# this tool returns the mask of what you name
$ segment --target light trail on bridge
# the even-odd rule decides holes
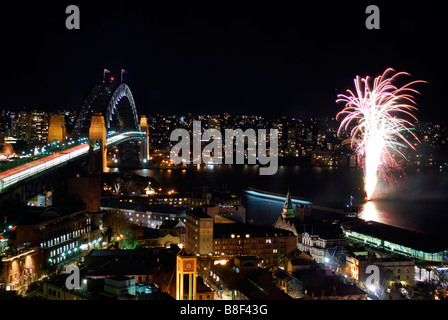
[[[46,171],[57,167],[79,158],[89,153],[89,144],[86,143],[63,151],[25,164],[0,173],[0,194],[9,188],[20,182],[38,175]],[[132,131],[115,135],[107,139],[106,145],[108,146],[119,143],[131,138],[141,137],[145,138],[145,132]],[[98,148],[98,147],[94,148],[95,152]]]

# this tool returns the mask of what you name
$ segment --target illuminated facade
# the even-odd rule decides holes
[[[30,283],[39,280],[42,275],[41,271],[42,259],[41,253],[39,247],[25,247],[21,250],[10,254],[7,253],[1,260],[0,288],[8,291],[13,290],[17,291],[19,294],[25,292]]]
[[[129,209],[108,207],[102,206],[100,210],[111,211],[119,211],[126,215],[131,223],[141,226],[151,228],[160,228],[160,227],[164,221],[175,221],[185,223],[187,219],[180,217],[174,213],[166,213],[150,211],[136,210]]]
[[[100,163],[94,168],[97,170],[101,169],[103,173],[107,171],[107,153],[106,136],[107,136],[106,132],[105,121],[104,117],[98,113],[91,115],[91,120],[89,130],[89,144],[93,147],[97,141],[100,145],[100,154],[101,152]]]
[[[348,272],[348,276],[356,281],[366,287],[366,279],[370,273],[366,273],[367,266],[372,265],[378,266],[383,274],[383,286],[389,286],[395,283],[398,283],[404,286],[414,287],[414,275],[415,263],[413,259],[399,258],[375,258],[373,254],[368,255],[367,250],[363,252],[357,252],[346,256],[346,264]]]
[[[47,209],[40,213],[28,214],[18,226],[17,224],[15,244],[18,246],[28,243],[39,246],[42,257],[40,268],[45,268],[49,267],[53,268],[60,267],[68,263],[72,262],[86,254],[93,248],[101,248],[105,244],[102,240],[100,231],[96,226],[92,226],[92,221],[91,216],[82,211],[66,214],[62,214],[54,209]]]
[[[431,261],[436,261],[440,262],[447,261],[448,253],[448,244],[440,239],[424,234],[379,223],[377,222],[369,221],[356,226],[351,226],[343,225],[343,231],[345,236],[349,239],[377,248],[393,253],[399,254],[407,257]]]
[[[235,255],[260,257],[262,267],[285,267],[285,255],[297,247],[297,238],[293,232],[268,226],[262,226],[250,224],[236,223],[222,223],[215,224],[213,232],[214,250],[214,255]]]
[[[334,161],[333,152],[329,151],[328,151],[315,150],[311,152],[311,165],[316,166],[332,166],[334,165]]]
[[[213,225],[214,219],[206,214],[202,212],[202,209],[198,209],[187,213],[186,218],[186,248],[194,254],[204,255],[208,254],[213,253]]]
[[[48,134],[48,143],[50,143],[54,141],[55,140],[61,142],[65,141],[66,137],[65,118],[63,115],[51,115],[49,123]]]
[[[336,248],[345,245],[345,239],[342,234],[314,234],[307,232],[302,232],[302,241],[298,245],[299,250],[307,252],[314,258],[317,263],[328,263],[330,258],[332,257],[332,251],[336,250]]]
[[[143,158],[143,162],[145,163],[149,160],[150,156],[149,145],[149,131],[148,122],[146,116],[142,115],[140,119],[140,125],[141,131],[145,133],[146,138],[141,146]]]
[[[347,275],[351,278],[357,281],[361,280],[360,279],[359,276],[359,271],[360,267],[359,267],[361,259],[355,254],[353,255],[346,255],[346,265],[348,273]]]
[[[227,221],[226,223],[214,223],[214,219],[201,211],[197,210],[193,213],[187,213],[186,234],[186,247],[194,254],[202,255],[225,256],[254,256],[262,259],[262,267],[279,266],[285,267],[285,254],[297,248],[297,237],[293,232],[269,226],[264,226]]]
[[[13,127],[14,137],[19,138],[26,141],[30,143],[46,143],[47,141],[49,122],[49,116],[44,112],[35,110],[30,112],[24,111],[18,112],[14,118]]]
[[[184,249],[177,255],[176,262],[176,300],[196,300],[197,288],[197,258],[186,253]],[[188,293],[187,295],[188,299],[185,299],[186,297],[184,289],[185,285],[185,276],[189,277],[188,278]]]
[[[31,114],[31,141],[39,144],[48,142],[47,141],[48,135],[49,121],[49,117],[45,112],[39,111],[32,111]]]

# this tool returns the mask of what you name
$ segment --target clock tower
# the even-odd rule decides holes
[[[196,293],[197,271],[197,256],[189,255],[184,249],[179,252],[177,256],[176,277],[176,300],[184,300],[184,290],[185,276],[188,276],[188,300],[195,300]]]

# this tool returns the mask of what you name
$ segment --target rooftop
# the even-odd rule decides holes
[[[195,217],[199,219],[207,218],[212,219],[213,219],[212,217],[208,215],[205,211],[206,211],[206,207],[202,208],[200,208],[198,207],[188,211],[187,214]]]
[[[344,283],[339,277],[327,272],[327,270],[319,268],[314,268],[305,270],[295,271],[293,275],[300,281],[302,282],[304,287],[310,296],[319,297],[325,299],[325,297],[357,296],[361,297],[368,294],[354,285]]]
[[[136,265],[140,265],[151,270],[159,266],[163,268],[170,268],[175,265],[175,257],[179,250],[178,246],[172,245],[171,248],[165,248],[161,247],[155,248],[140,248],[132,250],[99,250],[93,249],[89,254],[85,256],[85,264],[90,272],[97,270],[96,272],[108,272],[113,273],[113,268],[117,269],[124,268],[126,272],[120,273],[129,275],[134,274],[139,274],[135,272],[141,272]],[[106,268],[106,263],[110,262],[123,263],[120,265],[108,265],[108,269],[96,270],[101,267]]]
[[[287,272],[281,269],[277,269],[273,272],[273,276],[276,278],[280,279],[284,281],[288,281],[294,279],[295,279],[295,277]]]
[[[106,276],[104,277],[110,276],[121,277],[125,275],[147,275],[152,274],[151,270],[143,263],[135,262],[124,262],[120,261],[118,262],[112,261],[108,261],[102,265],[92,270],[88,270],[87,276]],[[120,281],[124,279],[118,280]]]
[[[67,217],[72,214],[84,212],[83,208],[77,207],[60,207],[51,206],[47,207],[28,207],[23,215],[20,220],[19,225],[35,225],[47,221],[64,217]]]
[[[57,275],[50,275],[52,276],[43,280],[45,282],[49,285],[62,289],[63,291],[70,292],[80,297],[82,297],[91,300],[101,300],[108,299],[108,297],[101,295],[96,292],[91,291],[87,289],[86,285],[81,285],[81,288],[70,290],[69,291],[66,287],[66,283],[67,275],[65,274],[61,274]]]
[[[299,233],[303,233],[305,232],[311,235],[317,235],[323,239],[337,239],[343,237],[343,233],[341,228],[339,224],[335,224],[326,222],[317,222],[319,223],[305,224],[296,226],[296,228]]]
[[[104,250],[92,249],[88,254],[88,256],[95,257],[103,257],[122,256],[126,256],[130,254],[131,252],[128,250]]]
[[[251,300],[292,300],[292,297],[287,294],[282,290],[273,284],[273,277],[268,271],[260,269],[256,271],[249,274],[243,279],[238,283],[238,289],[247,297]]]
[[[159,228],[161,229],[164,228],[170,229],[181,228],[185,227],[185,225],[183,222],[175,220],[163,220]]]
[[[258,225],[246,223],[237,223],[239,222],[229,224],[225,223],[221,224],[214,224],[213,230],[213,234],[214,238],[229,238],[233,235],[239,236],[243,238],[246,237],[246,233],[252,237],[264,237],[287,236],[295,236],[292,232],[286,230],[280,229],[270,226]]]
[[[448,250],[448,241],[435,236],[406,229],[371,221],[357,224],[349,227],[350,230],[356,232],[380,239],[427,253],[434,253]]]
[[[133,210],[139,212],[146,212],[148,211],[156,213],[169,214],[175,214],[181,216],[185,213],[185,208],[179,208],[171,206],[164,205],[150,204],[147,202],[141,202],[135,201],[131,202],[125,201],[120,201],[119,199],[107,198],[102,197],[101,202],[101,207],[111,207],[115,208]]]
[[[105,279],[105,283],[112,281],[117,281],[119,282],[124,281],[128,281],[133,279],[132,277],[120,275],[115,275],[117,276],[108,277]]]
[[[203,278],[200,276],[198,276],[197,279],[197,286],[196,291],[199,293],[211,293],[213,292],[204,282]]]
[[[310,265],[314,265],[316,264],[315,260],[296,259],[295,259],[290,260],[290,261],[293,266],[301,266]]]

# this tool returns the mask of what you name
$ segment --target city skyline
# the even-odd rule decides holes
[[[443,58],[447,52],[439,38],[443,20],[437,18],[444,10],[433,10],[432,4],[415,5],[403,2],[392,4],[379,3],[381,30],[368,30],[365,26],[367,4],[362,3],[265,5],[252,3],[209,6],[197,3],[150,4],[148,10],[142,10],[137,3],[107,2],[88,3],[80,2],[81,30],[67,30],[64,23],[66,3],[43,6],[30,4],[24,10],[13,4],[8,4],[10,14],[1,21],[2,30],[13,27],[14,33],[4,33],[4,41],[9,44],[1,53],[3,61],[7,61],[3,68],[2,87],[11,93],[0,98],[0,107],[18,110],[25,107],[41,109],[47,112],[63,109],[76,110],[91,86],[102,80],[103,69],[108,69],[118,79],[122,68],[128,71],[123,81],[132,86],[139,114],[153,114],[152,110],[163,109],[167,114],[192,113],[233,113],[260,114],[265,116],[332,117],[341,109],[335,102],[337,95],[352,87],[355,75],[376,77],[389,67],[411,73],[411,80],[423,79],[429,83],[418,88],[422,95],[417,98],[419,109],[417,118],[427,120],[443,116],[443,84],[447,66]],[[18,94],[26,89],[27,95]],[[49,91],[53,99],[46,98]]]

